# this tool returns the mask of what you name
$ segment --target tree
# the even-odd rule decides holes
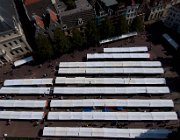
[[[97,29],[95,23],[90,21],[90,22],[87,23],[86,26],[85,32],[86,38],[88,45],[93,45],[97,43],[99,39],[99,37]]]
[[[55,28],[54,35],[54,50],[56,54],[56,55],[66,53],[70,51],[71,47],[71,45],[68,37],[66,36],[65,35],[63,31],[61,29],[57,28],[56,30]]]
[[[72,43],[73,47],[80,49],[82,49],[83,45],[84,47],[85,41],[85,40],[83,36],[79,30],[78,29],[74,29],[72,32],[73,36],[72,37]]]
[[[35,58],[37,58],[37,61],[42,62],[51,58],[52,58],[53,54],[53,48],[51,43],[48,38],[44,35],[42,34],[38,34],[35,40],[36,41],[36,45],[37,47],[35,53]]]
[[[128,24],[125,17],[124,17],[122,14],[119,18],[117,29],[118,33],[117,34],[119,35],[124,34],[128,32]]]
[[[108,38],[113,36],[114,34],[114,27],[111,20],[108,18],[107,18],[103,21],[101,31],[103,39],[104,38]]]
[[[142,32],[144,29],[144,25],[141,17],[137,16],[139,17],[134,18],[132,23],[131,24],[131,31],[133,31]]]

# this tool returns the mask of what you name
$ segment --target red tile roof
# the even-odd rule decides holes
[[[50,9],[48,9],[48,11],[50,15],[51,20],[56,22],[57,20],[58,22],[58,18],[55,12]]]
[[[44,21],[43,23],[42,18],[36,15],[32,16],[34,17],[36,23],[39,27],[44,28]]]
[[[27,6],[34,4],[42,0],[24,0],[24,4]]]

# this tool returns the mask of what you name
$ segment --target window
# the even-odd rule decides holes
[[[12,43],[11,42],[7,44],[11,45],[9,46],[12,46]]]
[[[19,53],[18,50],[15,50],[16,53]]]
[[[13,42],[17,45],[18,44],[17,41],[15,41]]]
[[[23,50],[24,49],[20,48],[20,51],[23,52]]]
[[[5,44],[2,45],[5,47],[7,47],[7,45]]]
[[[13,55],[15,54],[13,52],[9,52]]]
[[[67,26],[65,24],[63,27],[63,30],[66,30],[67,28]]]
[[[78,25],[82,25],[83,23],[83,22],[82,18],[79,18],[78,21]]]
[[[23,40],[21,39],[18,40],[21,42],[23,42]]]
[[[29,48],[27,47],[24,48],[28,51],[29,51]]]

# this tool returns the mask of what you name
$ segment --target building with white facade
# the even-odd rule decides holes
[[[26,38],[21,27],[20,21],[19,21],[17,12],[13,0],[1,0],[0,5],[0,65],[1,65],[7,62],[13,62],[24,57],[27,53],[31,53],[32,51],[31,47],[29,45],[26,40]]]
[[[179,34],[180,32],[180,3],[178,4],[173,6],[169,9],[168,14],[168,15],[164,21],[164,25],[178,32]]]

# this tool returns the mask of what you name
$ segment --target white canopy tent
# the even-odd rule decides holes
[[[109,43],[110,42],[117,41],[118,40],[127,38],[132,37],[138,35],[138,33],[136,32],[130,32],[132,33],[123,34],[120,36],[118,36],[106,39],[99,41],[100,44]]]
[[[33,94],[33,95],[48,94],[50,93],[50,87],[2,87],[0,90],[0,94],[23,94],[21,95],[25,94],[28,95],[26,94],[30,95]]]
[[[90,84],[91,85],[96,84],[94,85],[99,84],[119,84],[117,85],[124,84],[130,84],[128,85],[135,84],[135,85],[142,84],[151,84],[155,85],[160,84],[166,84],[166,82],[165,78],[94,78],[78,77],[71,78],[65,77],[56,77],[55,82],[57,84]]]
[[[149,49],[145,46],[140,46],[136,47],[119,47],[105,48],[104,47],[103,52],[108,53],[117,53],[120,52],[118,53],[129,52],[147,52],[148,50]]]
[[[97,94],[118,94],[116,95],[121,94],[169,94],[170,92],[169,88],[167,87],[54,87],[54,94],[82,94],[86,95]]]
[[[31,56],[29,57],[28,57],[18,60],[14,62],[14,66],[17,67],[29,62],[33,61],[33,57]]]
[[[172,100],[151,99],[147,100],[139,99],[77,99],[75,100],[51,100],[50,105],[50,107],[88,107],[92,106],[103,107],[135,107],[133,108],[140,107],[146,107],[150,108],[157,107],[174,107],[174,104]]]
[[[73,68],[80,67],[78,68],[85,67],[90,67],[88,68],[93,67],[160,67],[162,66],[160,61],[97,61],[93,62],[89,61],[90,62],[60,62],[59,65],[60,68]]]
[[[19,86],[30,85],[52,85],[53,83],[53,78],[46,78],[42,79],[20,79],[6,80],[4,82],[4,86],[14,86],[21,85]]]
[[[173,46],[173,48],[177,50],[179,47],[179,46],[169,35],[165,33],[165,34],[162,35],[163,38],[172,46]]]
[[[20,107],[19,108],[23,107],[21,108],[43,108],[47,106],[47,101],[45,100],[0,100],[0,107],[5,107],[16,108]]]
[[[23,111],[0,111],[0,119],[8,119],[6,120],[10,119],[23,120],[40,120],[44,118],[44,112],[37,112]]]
[[[148,59],[150,58],[150,54],[148,53],[94,53],[92,54],[87,54],[87,58],[88,60],[97,59]]]
[[[172,131],[167,129],[127,129],[109,128],[97,128],[73,127],[44,127],[43,132],[43,136],[48,136],[57,137],[61,136],[68,137],[93,137],[112,138],[149,138],[162,139],[167,138],[170,133],[172,133]]]
[[[133,67],[135,68],[60,68],[58,72],[58,74],[163,74],[164,72],[163,68],[137,68]]]
[[[176,112],[50,112],[49,111],[47,120],[112,120],[129,121],[163,121],[174,120],[178,120]]]

